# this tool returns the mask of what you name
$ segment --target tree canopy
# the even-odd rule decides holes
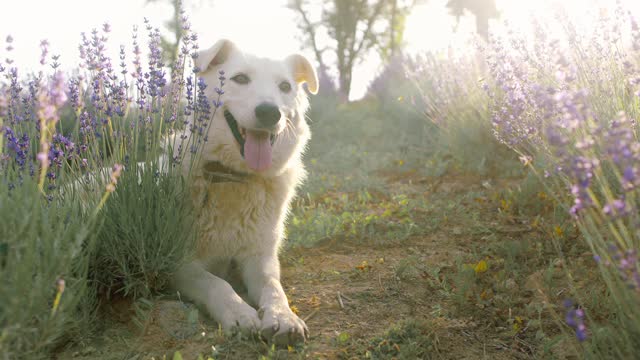
[[[344,100],[348,99],[352,80],[353,68],[372,51],[377,50],[383,59],[388,59],[398,52],[402,48],[405,23],[405,19],[415,2],[411,0],[336,0],[328,1],[290,0],[289,7],[298,14],[298,25],[304,36],[304,44],[313,51],[320,68],[320,76],[326,76],[331,64],[335,63],[338,76],[338,90],[340,97]]]

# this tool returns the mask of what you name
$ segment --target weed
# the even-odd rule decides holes
[[[319,198],[308,198],[297,203],[290,218],[287,235],[291,244],[311,245],[319,241],[338,237],[363,241],[370,241],[378,238],[381,233],[387,241],[401,241],[416,233],[417,229],[412,211],[416,203],[404,195],[398,195],[386,200],[379,200],[367,191],[361,191],[357,193],[346,193],[328,194]]]
[[[371,339],[365,353],[365,358],[374,359],[427,359],[436,358],[438,339],[432,327],[434,326],[423,320],[407,320],[392,326],[384,335]]]

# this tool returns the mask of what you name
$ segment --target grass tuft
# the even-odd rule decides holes
[[[105,218],[98,232],[96,246],[92,257],[91,275],[102,293],[126,296],[148,298],[161,292],[169,283],[171,274],[193,254],[196,236],[195,215],[186,181],[178,175],[162,173],[156,162],[146,164],[151,166],[144,169],[135,167],[124,170],[118,182],[118,191],[114,192],[101,210],[101,217]]]

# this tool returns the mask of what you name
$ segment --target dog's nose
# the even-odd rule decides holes
[[[262,103],[255,108],[255,114],[257,119],[260,126],[266,128],[270,128],[277,124],[280,119],[281,114],[277,106],[269,103]]]

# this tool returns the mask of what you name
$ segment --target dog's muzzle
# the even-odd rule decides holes
[[[260,172],[268,169],[272,163],[272,148],[276,139],[276,135],[271,132],[261,128],[255,129],[247,129],[240,126],[230,111],[225,108],[224,115],[225,119],[234,137],[240,148],[240,154],[245,160],[249,168],[255,171]],[[269,115],[263,115],[267,117],[274,117],[276,113],[271,110],[262,110],[274,112]],[[278,120],[280,113],[278,109]]]

